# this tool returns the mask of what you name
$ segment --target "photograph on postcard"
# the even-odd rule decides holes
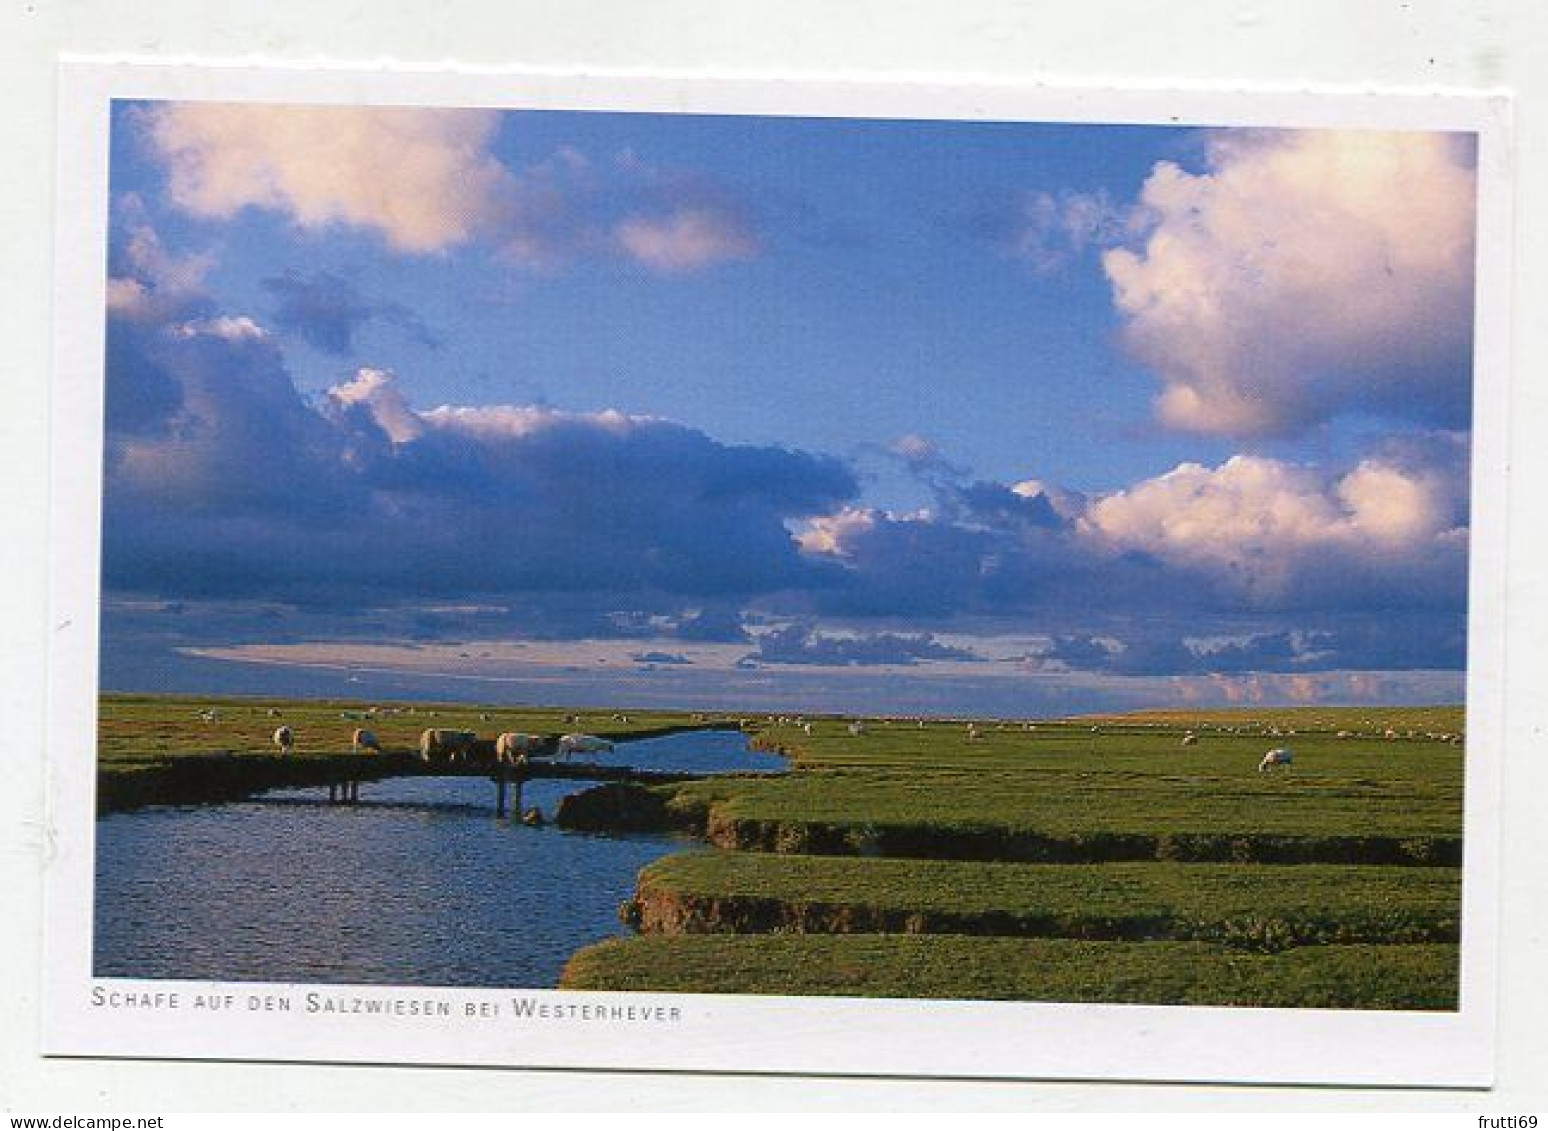
[[[299,986],[307,1003],[402,988],[1121,1006],[1451,1015],[1461,1004],[1468,676],[1480,140],[1471,129],[1179,124],[118,97],[110,102],[102,208],[100,580],[90,859],[90,977],[97,987],[169,981]]]
[[[1472,139],[1444,135],[169,103],[122,103],[113,118],[95,972],[101,975],[1260,1005],[1452,1008],[1457,990],[1474,207]]]

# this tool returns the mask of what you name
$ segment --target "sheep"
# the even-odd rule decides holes
[[[860,721],[854,721],[849,723],[847,729],[849,734],[856,737],[865,735],[867,731],[866,725]]]
[[[357,728],[352,732],[351,741],[352,753],[358,754],[366,750],[371,750],[382,754],[382,748],[377,738],[373,732],[366,729]]]
[[[1184,734],[1180,743],[1185,746],[1192,746],[1198,744],[1198,735],[1191,731]]]
[[[1258,767],[1259,773],[1264,772],[1275,766],[1290,766],[1293,761],[1293,754],[1290,749],[1281,747],[1269,750],[1264,756]]]
[[[423,731],[420,737],[419,754],[421,761],[429,763],[434,758],[443,756],[448,763],[455,761],[459,756],[467,757],[477,739],[476,733],[472,731],[436,728],[431,728]]]
[[[614,742],[590,735],[573,733],[562,735],[558,742],[556,750],[558,758],[567,760],[574,754],[591,754],[614,750]]]
[[[273,743],[280,748],[281,754],[286,755],[292,753],[294,742],[294,733],[288,725],[282,725],[274,731],[272,738]]]
[[[543,741],[537,735],[515,732],[507,732],[499,735],[496,740],[495,749],[496,761],[514,763],[520,758],[535,754]]]

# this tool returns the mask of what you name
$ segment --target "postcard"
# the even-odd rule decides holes
[[[1492,1076],[1504,600],[1508,106],[1488,99],[1090,90],[78,61],[62,66],[57,284],[46,1050],[57,1055],[922,1076],[1486,1086]]]

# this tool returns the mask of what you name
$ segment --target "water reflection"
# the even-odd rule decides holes
[[[642,866],[682,845],[669,836],[610,836],[531,827],[493,814],[493,785],[483,778],[407,778],[365,784],[357,806],[328,806],[325,790],[285,790],[241,804],[151,809],[106,816],[97,822],[96,975],[195,979],[533,987],[555,985],[564,962],[578,947],[624,930],[616,914]],[[621,746],[606,758],[609,764],[698,772],[780,769],[783,760],[750,751],[739,734],[717,732],[674,736]],[[526,783],[521,803],[551,817],[563,795],[587,787],[585,782],[538,779]]]

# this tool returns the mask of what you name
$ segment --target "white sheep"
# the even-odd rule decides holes
[[[1269,750],[1264,756],[1258,767],[1259,772],[1264,772],[1275,766],[1290,766],[1293,761],[1293,754],[1290,749],[1281,747]]]

